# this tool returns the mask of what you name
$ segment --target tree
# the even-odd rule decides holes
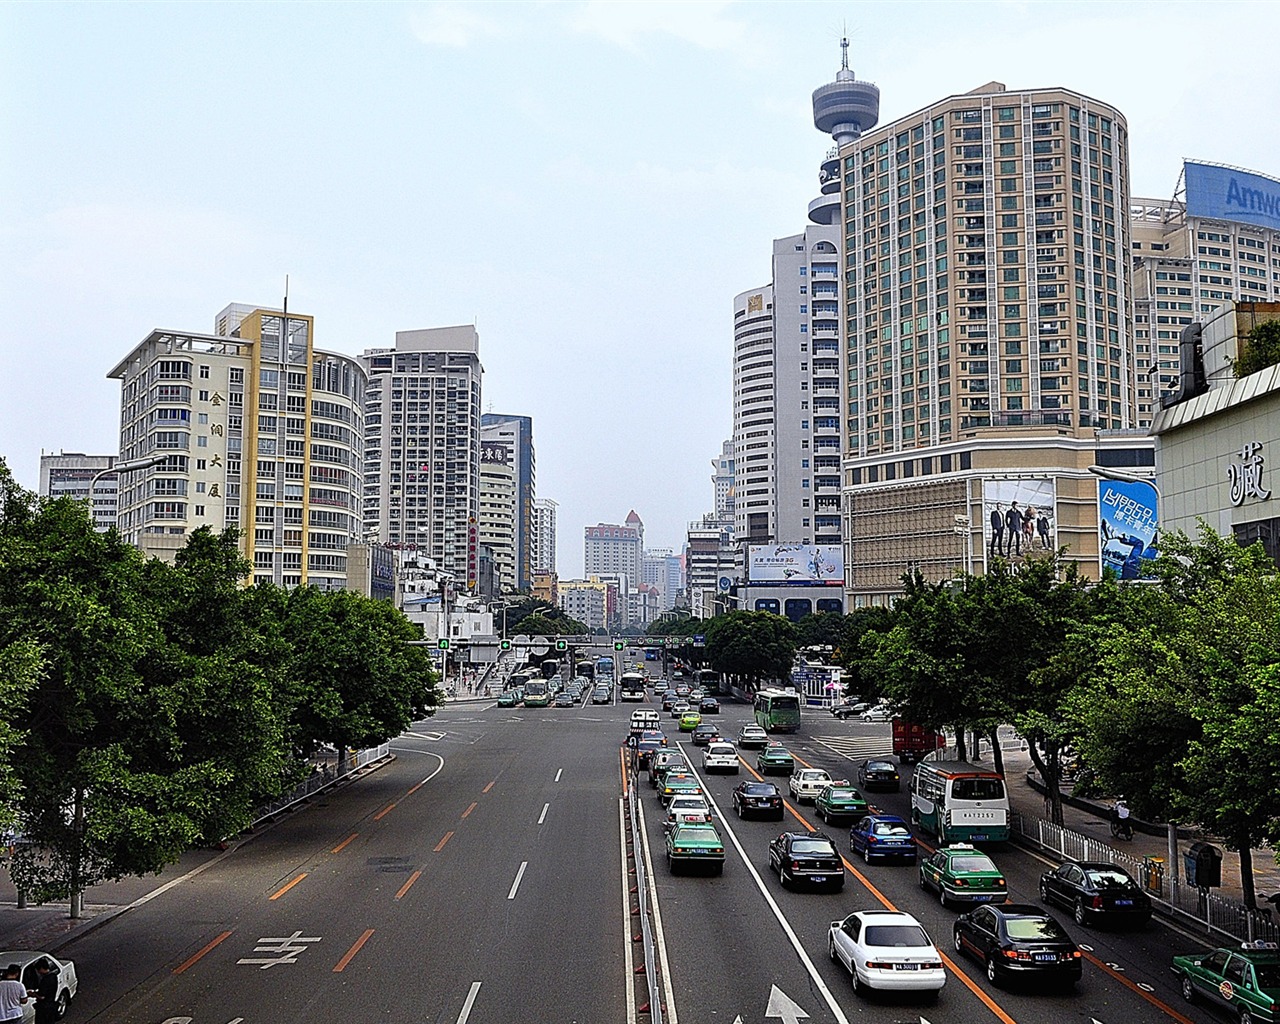
[[[1246,337],[1242,352],[1234,364],[1234,371],[1237,378],[1243,377],[1280,362],[1280,320],[1267,320],[1255,325]]]
[[[0,705],[4,710],[0,718],[0,833],[9,831],[15,825],[14,800],[20,790],[19,779],[13,764],[14,752],[24,738],[24,733],[16,723],[27,712],[29,695],[36,687],[44,667],[44,660],[40,646],[29,640],[16,640],[0,648]]]
[[[533,614],[522,619],[520,633],[531,637],[536,636],[553,637],[558,635],[569,636],[583,636],[590,635],[591,631],[586,625],[571,618],[561,612],[557,617],[540,614]]]
[[[803,616],[796,624],[797,646],[802,649],[813,647],[829,647],[833,650],[839,646],[845,630],[845,616],[839,613],[827,612]]]
[[[765,612],[734,611],[709,621],[706,625],[706,658],[717,672],[740,677],[754,686],[764,679],[789,679],[796,648],[796,628],[785,618]]]

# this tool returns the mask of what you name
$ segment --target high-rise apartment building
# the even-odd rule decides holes
[[[483,549],[487,549],[493,564],[494,591],[485,596],[513,593],[517,588],[517,469],[513,445],[506,439],[498,439],[499,432],[493,427],[481,426],[481,443],[479,514],[479,539]]]
[[[734,603],[729,593],[739,571],[740,554],[735,550],[733,523],[716,519],[712,513],[706,513],[701,520],[690,523],[686,534],[685,561],[687,602],[692,615],[698,618],[709,618],[731,609]]]
[[[91,501],[91,513],[96,531],[106,531],[117,523],[117,475],[111,470],[117,458],[113,455],[92,455],[65,452],[41,453],[39,494],[54,498],[67,496],[84,501]]]
[[[643,522],[633,509],[627,517],[623,525],[611,524],[601,524],[584,528],[584,576],[625,576],[628,586],[634,586],[640,581],[643,556]]]
[[[1096,482],[1086,471],[1102,448],[1129,446],[1138,461],[1150,457],[1150,446],[1126,436],[1140,427],[1138,366],[1133,342],[1127,127],[1122,113],[1107,104],[1068,89],[1010,90],[995,82],[949,97],[840,145],[845,313],[842,322],[845,394],[843,486],[849,596],[856,604],[889,599],[908,566],[936,579],[947,576],[993,548],[983,531],[990,514],[1019,494],[1032,495],[1054,538],[1088,571],[1097,564]],[[774,294],[779,305],[799,297]]]
[[[571,618],[583,623],[593,631],[606,629],[617,613],[618,592],[615,585],[597,578],[585,580],[560,581],[557,595],[560,608]]]
[[[124,475],[119,490],[118,527],[126,539],[151,555],[169,557],[186,543],[186,535],[200,526],[240,528],[255,581],[334,588],[345,586],[348,546],[361,541],[360,503],[366,374],[353,358],[315,349],[312,317],[233,303],[217,315],[215,335],[155,329],[109,372],[122,386],[120,460],[131,461],[168,453],[166,462]]]
[[[397,332],[394,348],[367,350],[360,358],[369,376],[364,461],[364,524],[384,542],[423,549],[439,571],[453,575],[459,590],[474,591],[478,583],[479,557],[480,430],[482,368],[479,356],[479,337],[474,327],[467,325]]]
[[[1280,302],[1280,179],[1225,165],[1186,161],[1171,200],[1133,198],[1131,207],[1132,253],[1134,264],[1134,322],[1141,382],[1139,414],[1148,423],[1161,395],[1177,388],[1179,372],[1179,337],[1183,328],[1228,302]]]
[[[556,574],[556,554],[557,503],[550,499],[535,499],[532,504],[531,559],[532,571],[537,574]]]
[[[525,416],[491,413],[482,413],[481,418],[482,435],[492,441],[501,441],[509,445],[512,451],[516,493],[515,570],[515,589],[528,590],[533,570],[532,558],[533,536],[533,504],[536,493],[536,458],[531,417]]]
[[[658,595],[659,611],[665,611],[675,607],[684,596],[684,573],[680,556],[670,549],[649,549],[644,554],[641,576],[642,583],[655,589]]]
[[[736,499],[735,480],[735,464],[734,443],[732,439],[723,442],[720,454],[712,460],[713,473],[712,478],[716,516],[720,519],[731,520],[735,519],[735,503]]]

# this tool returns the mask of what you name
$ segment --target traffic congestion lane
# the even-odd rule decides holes
[[[269,867],[267,876],[224,864],[182,893],[177,889],[118,920],[76,943],[75,959],[99,975],[76,1009],[101,1010],[112,1020],[162,1021],[178,1014],[221,1024],[229,1019],[302,1021],[367,1018],[373,1005],[387,1020],[456,1019],[468,997],[477,1015],[487,1005],[486,1019],[502,1019],[510,1006],[528,1007],[546,1020],[567,1010],[586,1020],[603,1008],[610,1019],[621,1019],[624,978],[610,965],[601,970],[602,953],[613,950],[620,963],[624,923],[618,900],[602,905],[598,894],[618,891],[622,871],[615,859],[585,858],[578,830],[617,812],[616,775],[606,769],[617,749],[614,736],[566,736],[563,720],[499,727],[450,759],[447,785],[408,793],[422,777],[409,774],[407,755],[382,772],[377,792],[354,786],[286,822],[256,844],[253,859]],[[130,940],[160,934],[180,953],[149,960],[146,979],[128,986],[115,969],[126,949],[131,961],[147,946]],[[593,740],[599,744],[592,784],[576,787],[576,761],[562,757],[561,745],[582,755]],[[305,859],[289,841],[294,823],[302,833],[327,832],[323,847],[310,843]],[[493,784],[493,763],[506,760],[512,785]],[[561,817],[573,827],[557,834],[547,828]],[[523,863],[526,867],[519,887],[512,885]],[[270,966],[241,960],[280,959]],[[532,994],[528,978],[540,979]]]

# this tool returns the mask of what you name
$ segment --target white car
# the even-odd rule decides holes
[[[663,823],[664,832],[670,832],[676,825],[691,824],[711,824],[713,819],[711,810],[704,797],[679,795],[672,798],[666,809],[666,816]]]
[[[765,747],[768,743],[768,734],[761,726],[748,724],[742,727],[738,739],[738,745],[742,747]]]
[[[731,742],[721,740],[714,740],[703,750],[702,768],[709,773],[722,770],[738,774],[739,770],[739,761],[736,749]]]
[[[682,699],[673,704],[670,714],[672,718],[678,719],[685,713],[691,710],[690,705],[686,700]]]
[[[828,942],[829,957],[850,971],[855,992],[861,995],[868,989],[914,991],[936,994],[945,985],[946,975],[941,956],[924,929],[915,918],[906,913],[886,911],[859,911],[830,924]]]
[[[78,990],[78,982],[74,961],[60,960],[49,954],[32,950],[0,951],[0,970],[16,963],[20,969],[19,980],[33,993],[38,987],[39,978],[37,968],[41,962],[48,962],[54,969],[58,978],[57,1001],[56,1006],[58,1019],[62,1018]],[[32,997],[23,1007],[22,1021],[26,1024],[35,1018],[35,1001]]]
[[[861,720],[865,722],[881,723],[890,721],[894,717],[894,713],[892,709],[885,705],[877,705],[869,708],[861,714]]]
[[[812,802],[821,790],[833,784],[833,779],[826,771],[819,769],[798,768],[791,776],[789,782],[789,787],[791,798],[802,803],[806,801]]]

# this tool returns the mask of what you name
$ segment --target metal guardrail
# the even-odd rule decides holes
[[[1153,908],[1169,917],[1193,921],[1211,936],[1215,935],[1241,942],[1259,940],[1280,943],[1280,926],[1269,909],[1252,910],[1240,902],[1179,883],[1174,876],[1166,880],[1162,865],[1154,865],[1115,849],[1107,844],[1036,816],[1014,811],[1011,815],[1012,832],[1015,836],[1062,860],[1094,860],[1108,862],[1123,868],[1141,882],[1151,896]]]
[[[250,826],[255,826],[288,808],[341,781],[365,766],[388,756],[389,744],[385,743],[378,746],[357,751],[344,765],[341,772],[330,770],[327,765],[307,778],[290,792],[282,795],[272,802],[257,809]]]
[[[655,942],[650,920],[648,904],[649,886],[643,851],[645,840],[640,828],[635,785],[628,788],[634,860],[637,883],[637,898],[644,955],[644,968],[649,997],[648,1007],[653,1024],[663,1024],[663,1015],[660,980],[655,957]]]

